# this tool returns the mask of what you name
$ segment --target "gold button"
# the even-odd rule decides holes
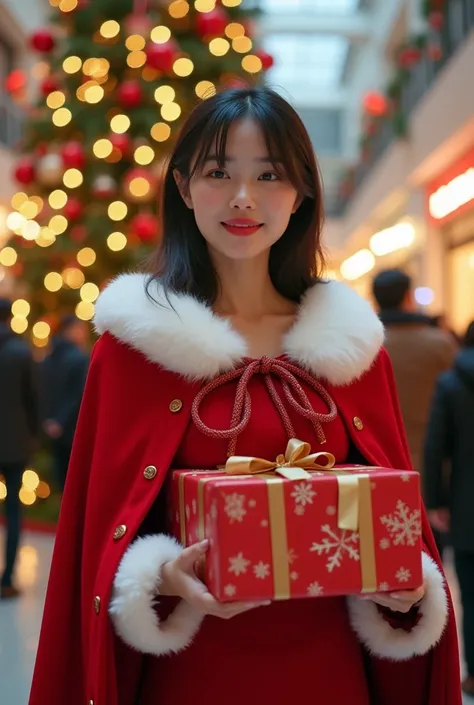
[[[364,425],[362,421],[359,417],[354,417],[353,422],[354,425],[357,430],[360,431],[364,429]]]
[[[100,611],[101,599],[99,596],[95,596],[93,602],[95,614],[99,614]]]
[[[146,467],[143,474],[144,474],[145,479],[150,480],[154,479],[156,477],[157,473],[157,468],[151,465]]]
[[[172,413],[176,413],[180,411],[181,410],[183,406],[183,402],[179,399],[175,399],[170,403],[169,408]]]
[[[115,539],[113,540],[117,540],[122,539],[125,534],[128,528],[124,525],[119,525],[115,530],[113,538]]]

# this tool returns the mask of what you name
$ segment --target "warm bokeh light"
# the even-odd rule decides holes
[[[74,11],[77,8],[78,4],[78,0],[60,0],[59,7],[60,10],[65,13]]]
[[[52,114],[52,121],[55,126],[59,127],[63,127],[69,124],[72,118],[72,114],[70,110],[66,108],[61,108],[57,110]]]
[[[89,282],[84,284],[81,288],[80,293],[81,299],[86,302],[93,303],[98,297],[100,292],[98,286],[93,283]]]
[[[46,102],[49,108],[53,109],[57,109],[63,106],[66,101],[66,97],[64,93],[60,91],[54,91],[47,96]]]
[[[194,65],[192,61],[188,58],[180,58],[175,61],[173,66],[173,70],[176,75],[180,77],[187,77],[192,73],[194,69]]]
[[[49,227],[44,227],[40,229],[40,233],[36,239],[36,245],[43,247],[47,247],[53,244],[56,240],[56,236]]]
[[[108,210],[108,215],[111,220],[116,221],[120,221],[124,219],[127,215],[128,211],[128,207],[124,202],[120,201],[114,201],[109,205]]]
[[[226,26],[225,33],[228,38],[231,39],[245,35],[245,28],[242,24],[238,23],[231,23]]]
[[[80,71],[82,67],[82,60],[77,56],[68,56],[63,62],[63,70],[68,74],[72,74],[76,73]]]
[[[151,32],[151,39],[154,43],[159,44],[165,43],[170,40],[171,36],[171,32],[169,28],[165,26],[161,25],[153,28]]]
[[[54,209],[58,210],[62,209],[66,204],[68,200],[68,197],[65,191],[59,190],[54,190],[50,195],[48,199],[50,207]]]
[[[166,85],[162,85],[156,89],[154,94],[155,100],[159,103],[163,105],[167,103],[173,102],[176,96],[175,90],[170,86]]]
[[[8,246],[0,250],[0,265],[7,267],[13,266],[16,263],[18,256],[15,250],[12,247]]]
[[[43,202],[40,198],[33,200],[34,197],[24,202],[20,207],[19,212],[27,219],[32,219],[36,217],[42,209],[43,205]]]
[[[21,229],[21,234],[25,240],[32,241],[36,239],[40,233],[40,225],[35,221],[27,221]]]
[[[117,252],[122,250],[126,247],[127,243],[127,238],[123,233],[119,232],[114,232],[109,235],[107,239],[107,244],[110,250]]]
[[[77,253],[77,261],[81,266],[86,267],[90,266],[94,264],[96,260],[96,254],[94,250],[90,247],[86,247],[82,249]]]
[[[22,487],[19,492],[19,496],[20,500],[23,505],[30,506],[35,503],[37,498],[35,492]]]
[[[83,73],[88,76],[95,79],[102,78],[106,77],[110,68],[110,63],[107,59],[103,58],[89,58],[84,62],[83,69]]]
[[[177,120],[180,116],[182,111],[180,106],[176,103],[172,102],[166,104],[161,107],[161,115],[165,120],[172,121]]]
[[[168,124],[161,122],[157,122],[151,129],[151,134],[152,138],[158,142],[163,142],[170,138],[171,132],[171,128]]]
[[[144,37],[138,34],[134,34],[129,36],[124,43],[129,51],[138,51],[143,50],[146,44],[146,41]]]
[[[47,499],[51,494],[51,490],[49,486],[46,482],[42,481],[40,481],[36,490],[36,496],[41,499]]]
[[[15,316],[11,319],[10,326],[12,331],[18,334],[23,334],[28,328],[28,320],[24,317],[15,317]]]
[[[112,153],[113,149],[113,145],[109,139],[99,139],[94,143],[93,148],[93,152],[96,157],[102,159],[109,157]]]
[[[29,315],[31,308],[29,302],[23,299],[18,299],[13,302],[11,310],[13,315],[17,317],[26,317]]]
[[[155,153],[151,146],[146,145],[142,145],[136,149],[134,154],[134,158],[137,164],[144,166],[149,165],[153,161],[155,157]]]
[[[110,122],[110,126],[112,131],[117,134],[122,134],[126,132],[130,128],[131,122],[128,116],[120,114],[113,117]]]
[[[63,176],[63,182],[65,186],[72,189],[81,186],[83,182],[84,178],[82,173],[77,169],[74,168],[66,170]]]
[[[26,218],[21,214],[17,212],[12,212],[7,216],[6,223],[7,227],[14,232],[18,233],[26,222]]]
[[[76,307],[75,312],[76,316],[81,320],[88,321],[93,319],[95,311],[95,307],[94,304],[86,301],[80,301]]]
[[[216,4],[216,0],[195,0],[194,6],[196,10],[203,13],[207,13],[215,9]]]
[[[113,20],[108,20],[103,23],[100,28],[100,33],[104,38],[109,39],[116,37],[120,32],[120,25],[117,21]]]
[[[6,499],[7,495],[7,489],[5,483],[2,481],[0,481],[0,501],[2,501]]]
[[[243,58],[241,63],[243,69],[249,73],[254,74],[259,72],[262,70],[263,66],[261,59],[255,55],[248,55]]]
[[[103,98],[105,93],[104,88],[100,85],[94,82],[94,85],[87,87],[84,93],[84,97],[86,102],[90,104],[96,104],[100,102]]]
[[[33,334],[36,338],[40,339],[44,339],[48,338],[51,332],[50,326],[47,322],[43,321],[38,321],[33,327]]]
[[[183,18],[188,14],[190,7],[186,0],[174,0],[169,6],[168,11],[171,17],[175,19],[179,19]]]
[[[40,482],[40,479],[37,473],[34,470],[28,469],[23,472],[22,480],[24,488],[34,491],[36,490]]]
[[[44,285],[47,290],[51,292],[56,292],[61,289],[63,284],[63,280],[60,274],[56,272],[50,272],[45,276],[44,281]]]
[[[216,94],[216,86],[210,81],[205,80],[201,81],[196,85],[195,90],[197,96],[202,99],[206,99]]]
[[[212,40],[209,44],[209,51],[215,56],[223,56],[228,53],[231,45],[227,39],[221,38],[217,38]]]
[[[52,231],[55,235],[59,235],[63,233],[67,230],[68,224],[68,220],[64,216],[60,215],[54,215],[50,220],[48,226]]]
[[[150,191],[151,186],[149,181],[143,177],[138,177],[131,180],[129,186],[129,190],[132,196],[136,198],[142,198],[148,195]]]
[[[147,54],[143,51],[132,51],[127,57],[127,65],[131,68],[140,68],[146,64],[147,58]]]
[[[22,192],[18,192],[12,197],[11,202],[11,204],[14,209],[19,210],[23,204],[27,201],[28,201],[28,197],[26,193]]]
[[[222,4],[226,7],[232,8],[237,7],[242,3],[242,0],[222,0]]]
[[[237,37],[232,40],[232,48],[238,53],[246,53],[252,50],[253,44],[250,38],[243,36]]]
[[[73,267],[69,267],[64,269],[62,273],[62,278],[64,282],[69,288],[74,289],[80,289],[85,281],[85,277],[83,273],[80,269]]]

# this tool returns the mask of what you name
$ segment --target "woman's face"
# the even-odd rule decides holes
[[[276,174],[269,157],[263,134],[257,124],[251,119],[244,119],[233,124],[229,131],[226,149],[226,162],[223,168],[219,168],[216,158],[211,153],[202,171],[192,178],[188,189],[181,188],[181,192],[188,207],[193,209],[198,227],[211,250],[230,259],[237,260],[254,258],[266,251],[284,234],[291,216],[299,207],[301,200],[293,186]]]

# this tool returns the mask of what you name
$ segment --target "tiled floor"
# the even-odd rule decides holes
[[[0,696],[1,705],[27,705],[28,697],[38,638],[52,547],[52,539],[46,536],[25,534],[21,550],[18,573],[19,583],[24,592],[22,599],[14,602],[0,602]],[[448,561],[447,569],[457,608],[459,611],[459,604],[456,584]],[[464,705],[474,705],[474,700],[466,699]],[[4,539],[0,531],[0,540]]]

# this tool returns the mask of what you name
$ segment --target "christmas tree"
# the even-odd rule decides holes
[[[46,346],[60,316],[73,310],[82,320],[91,320],[100,288],[119,271],[133,268],[142,262],[159,241],[158,196],[163,167],[183,118],[199,100],[204,100],[223,87],[258,83],[274,60],[254,45],[252,26],[254,13],[246,0],[49,0],[52,7],[52,28],[40,29],[31,38],[32,47],[41,54],[41,66],[44,73],[40,87],[40,101],[32,107],[15,175],[22,190],[14,196],[8,224],[13,236],[0,253],[0,262],[23,282],[24,290],[14,305],[12,327],[16,332],[30,334],[36,346]]]

